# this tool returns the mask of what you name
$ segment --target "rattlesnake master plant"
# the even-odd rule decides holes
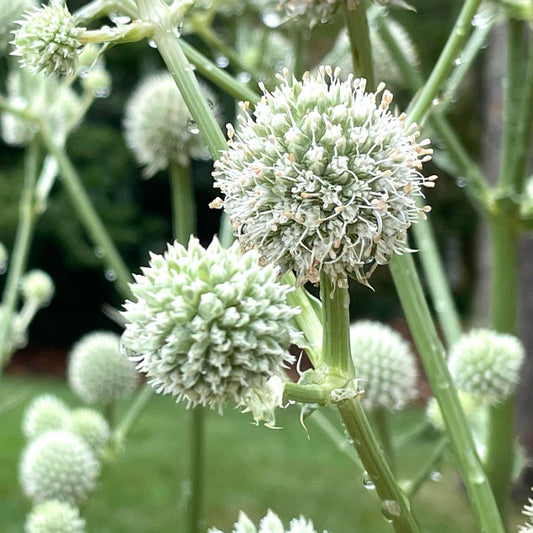
[[[450,356],[449,365],[454,382],[458,389],[473,394],[489,405],[498,403],[505,400],[514,392],[518,379],[518,374],[525,355],[524,349],[519,339],[511,335],[483,329],[479,329],[462,336],[460,340],[453,346]]]
[[[51,0],[48,6],[43,4],[41,8],[28,11],[18,23],[20,28],[13,32],[14,36],[14,50],[12,54],[20,57],[20,65],[35,72],[42,72],[47,75],[56,74],[69,76],[75,74],[77,69],[77,55],[81,44],[78,38],[85,29],[76,27],[75,21],[62,0]]]
[[[297,283],[318,282],[322,270],[341,286],[347,286],[347,276],[352,276],[365,285],[376,265],[387,263],[393,255],[408,252],[407,229],[430,209],[416,205],[417,198],[423,196],[422,186],[434,186],[435,175],[426,179],[421,173],[422,163],[429,160],[432,151],[426,147],[429,141],[418,142],[419,133],[415,124],[405,126],[404,115],[396,116],[389,109],[393,97],[381,84],[376,93],[365,92],[366,81],[348,76],[346,81],[339,80],[340,72],[329,67],[321,67],[316,77],[306,74],[300,82],[286,72],[280,78],[282,84],[271,93],[263,89],[264,95],[252,114],[247,103],[242,103],[236,132],[228,125],[229,148],[215,164],[215,184],[225,195],[224,202],[218,199],[210,205],[217,207],[223,205],[244,249],[258,248],[263,264],[274,263],[297,273]]]
[[[29,514],[26,521],[25,528],[25,533],[85,533],[85,521],[80,516],[78,509],[65,502],[56,500],[49,500],[35,506]]]
[[[20,290],[23,297],[26,300],[34,302],[39,307],[45,307],[50,303],[55,291],[55,287],[52,278],[45,272],[41,270],[35,269],[26,273],[20,280]]]
[[[241,254],[237,242],[230,249],[223,249],[216,238],[205,250],[196,238],[191,238],[187,248],[177,243],[169,245],[164,255],[152,254],[149,267],[142,269],[142,275],[137,275],[131,289],[136,301],[127,301],[124,306],[125,331],[122,336],[122,347],[158,392],[175,396],[177,400],[186,400],[189,405],[199,405],[217,408],[230,401],[244,405],[251,392],[264,389],[270,376],[282,376],[284,364],[293,360],[287,349],[296,336],[290,320],[300,311],[286,304],[287,295],[291,288],[276,282],[277,273],[272,266],[263,268],[257,265],[258,256],[254,253]]]
[[[70,353],[67,374],[69,385],[78,396],[87,403],[108,405],[117,400],[130,397],[137,387],[138,377],[133,364],[120,354],[120,337],[112,332],[96,332],[88,333],[76,343]]]
[[[266,515],[260,522],[259,527],[256,527],[243,511],[240,512],[238,521],[234,525],[232,533],[317,533],[311,520],[308,520],[302,517],[290,521],[289,529],[285,529],[284,525],[277,515],[269,509]],[[215,528],[211,528],[207,533],[224,533]],[[327,533],[325,530],[323,533]]]
[[[22,428],[24,436],[28,439],[34,439],[48,431],[52,430],[63,429],[69,416],[70,411],[66,404],[58,398],[50,394],[46,394],[35,397],[31,403],[25,411],[22,423]]]
[[[158,171],[166,168],[173,160],[184,166],[188,166],[190,159],[205,159],[209,155],[202,137],[172,77],[168,72],[154,74],[142,81],[130,98],[125,108],[124,131],[126,141],[139,164],[144,165],[144,177],[151,177]],[[202,86],[203,95],[212,103],[214,111],[218,114],[215,95],[206,87]]]
[[[387,326],[378,322],[360,321],[353,324],[350,329],[350,340],[353,362],[357,377],[360,381],[360,387],[364,392],[361,397],[364,405],[369,408],[378,408],[382,407],[390,410],[401,409],[416,396],[416,389],[418,373],[414,357],[408,344],[399,333]]]
[[[55,430],[47,432],[30,442],[23,453],[20,465],[20,481],[25,494],[36,503],[52,499],[57,499],[75,505],[85,500],[89,492],[94,490],[100,467],[89,447],[80,437],[64,430]]]

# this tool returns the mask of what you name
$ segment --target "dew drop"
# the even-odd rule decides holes
[[[222,55],[218,55],[215,59],[215,61],[216,65],[220,68],[226,68],[229,64],[229,60],[226,56]]]
[[[430,478],[433,482],[437,482],[441,481],[442,477],[442,476],[441,472],[437,471],[432,471],[429,476]]]
[[[93,92],[93,96],[96,98],[105,98],[109,97],[110,93],[110,89],[107,87],[97,87]]]
[[[118,25],[125,24],[127,24],[132,21],[130,16],[119,11],[114,11],[109,14],[109,16],[110,20],[114,23]]]
[[[107,280],[112,282],[116,280],[117,278],[117,276],[114,270],[110,269],[106,269],[105,272],[105,277]]]
[[[191,118],[188,122],[187,125],[187,129],[191,134],[196,135],[200,132],[200,130],[197,125],[195,121]]]
[[[264,24],[269,28],[276,28],[280,25],[281,21],[281,20],[278,14],[274,12],[268,12],[263,15],[262,19]]]
[[[99,247],[97,247],[94,249],[94,253],[98,258],[102,258],[105,256],[105,252],[104,252],[103,248]]]
[[[462,63],[462,59],[460,58],[456,58],[454,61],[454,65],[457,66],[461,65]]]
[[[375,489],[375,485],[371,478],[370,477],[367,471],[363,471],[363,485],[365,489],[369,490],[373,490]]]
[[[241,72],[237,75],[237,79],[242,83],[248,83],[251,79],[251,77],[250,73],[246,72]]]
[[[88,75],[90,71],[90,69],[89,68],[84,66],[85,67],[81,67],[78,71],[78,76],[81,78],[86,78]]]
[[[150,39],[148,41],[148,45],[152,48],[156,49],[157,47],[157,45],[154,40]]]
[[[457,185],[461,188],[462,188],[466,187],[467,183],[467,179],[466,178],[461,176],[457,178]]]
[[[398,501],[392,500],[387,499],[382,501],[381,506],[382,515],[388,522],[392,522],[396,518],[398,518],[401,514],[401,507]]]
[[[181,36],[181,34],[182,24],[179,24],[179,25],[173,28],[172,31],[173,35],[178,38],[182,37]]]
[[[437,106],[441,103],[441,99],[437,97],[432,100],[432,104],[433,106]]]

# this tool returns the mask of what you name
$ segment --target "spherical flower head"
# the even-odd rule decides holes
[[[240,512],[238,521],[234,524],[233,533],[317,533],[314,528],[312,521],[306,519],[302,517],[294,519],[290,522],[289,529],[285,529],[284,525],[277,515],[272,511],[268,510],[267,515],[261,519],[258,529],[243,511]],[[208,533],[224,533],[215,528],[211,528]],[[324,531],[323,533],[328,533]]]
[[[70,354],[67,372],[68,382],[73,391],[84,401],[89,404],[97,404],[108,405],[117,400],[130,397],[138,385],[138,377],[133,364],[120,354],[120,337],[114,333],[110,332],[97,331],[88,334],[81,338],[74,346]]]
[[[8,46],[8,41],[12,38],[11,33],[15,26],[15,21],[19,19],[26,10],[37,6],[36,0],[11,0],[9,1],[3,1],[0,10],[0,53],[4,52]]]
[[[63,429],[69,417],[70,410],[65,403],[55,396],[50,394],[45,394],[39,396],[34,399],[26,410],[23,417],[22,426],[23,433],[27,439],[34,439],[51,430]]]
[[[27,517],[25,528],[25,533],[85,533],[85,521],[80,516],[78,509],[65,502],[57,500],[48,500],[34,507]]]
[[[55,287],[52,278],[45,272],[37,269],[28,272],[23,276],[20,282],[20,288],[22,295],[25,300],[34,302],[39,307],[46,307],[49,303],[53,296],[55,291]]]
[[[511,335],[483,329],[477,329],[465,335],[453,346],[450,356],[449,367],[457,389],[476,395],[478,399],[489,405],[497,404],[512,395],[516,387],[520,370],[525,354],[524,348],[519,339]]]
[[[102,457],[106,446],[110,438],[110,429],[109,425],[101,413],[93,409],[85,408],[79,408],[72,411],[68,417],[66,425],[66,429],[72,433],[82,438],[89,446],[97,458]]]
[[[153,74],[142,81],[130,98],[126,106],[124,122],[124,133],[127,143],[139,164],[145,166],[144,173],[145,177],[152,177],[157,171],[166,169],[173,161],[185,166],[189,165],[190,158],[197,159],[206,159],[209,155],[204,141],[172,77],[168,72]],[[201,87],[206,98],[212,103],[214,112],[218,114],[215,96],[206,86]]]
[[[200,405],[218,408],[230,400],[240,404],[251,390],[262,389],[271,376],[281,376],[284,364],[292,359],[288,349],[295,336],[291,320],[299,311],[287,304],[287,295],[292,289],[277,282],[277,272],[271,267],[263,268],[257,265],[258,256],[254,253],[241,254],[236,242],[230,249],[223,249],[216,238],[205,250],[196,238],[191,238],[187,248],[177,243],[169,245],[165,255],[152,255],[149,267],[142,269],[142,275],[137,275],[131,289],[136,301],[126,301],[123,315],[126,323],[122,341],[123,350],[137,363],[137,369],[147,375],[150,384],[160,393],[173,395],[179,400],[186,400],[190,406]]]
[[[75,505],[85,500],[87,496],[95,487],[100,467],[89,447],[80,437],[64,430],[48,431],[28,444],[22,455],[20,466],[20,481],[25,494],[36,503],[48,500],[55,499]]]
[[[470,425],[475,427],[479,430],[484,424],[484,418],[480,409],[479,408],[479,400],[471,394],[462,391],[458,391],[458,397],[466,417]],[[441,410],[435,397],[432,397],[428,402],[426,412],[431,425],[443,433],[446,429]]]
[[[366,80],[349,77],[345,82],[339,79],[340,71],[321,66],[316,77],[305,75],[300,82],[284,73],[281,85],[271,93],[263,89],[264,95],[251,115],[247,103],[242,104],[236,133],[229,125],[229,148],[215,164],[215,184],[225,195],[224,202],[217,200],[210,205],[217,207],[223,205],[244,249],[258,248],[263,264],[276,263],[284,270],[295,270],[298,284],[318,281],[322,270],[341,286],[347,286],[347,276],[352,276],[365,285],[376,265],[388,263],[394,253],[401,254],[407,251],[407,228],[430,208],[417,206],[416,199],[422,196],[422,185],[433,186],[435,177],[425,178],[421,173],[422,163],[430,158],[431,150],[425,148],[428,141],[417,142],[418,132],[415,125],[405,126],[404,116],[395,116],[389,108],[393,96],[381,84],[376,93],[365,93]]]
[[[401,409],[416,396],[418,372],[415,359],[409,345],[398,332],[387,326],[378,322],[366,321],[359,321],[351,325],[350,333],[352,356],[357,377],[360,381],[360,388],[365,391],[362,396],[362,403],[369,408],[385,408],[390,410]]]
[[[67,76],[74,75],[77,69],[77,60],[78,50],[81,45],[79,38],[84,29],[76,27],[76,23],[64,3],[60,0],[52,0],[48,6],[44,5],[40,8],[28,11],[18,23],[21,27],[13,32],[15,49],[13,55],[20,56],[20,64],[34,72],[42,72],[47,75],[58,74]]]

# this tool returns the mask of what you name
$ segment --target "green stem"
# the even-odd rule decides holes
[[[259,96],[245,85],[241,83],[225,71],[216,66],[215,64],[189,44],[182,39],[179,43],[187,58],[197,69],[204,77],[232,96],[239,100],[248,101],[254,106],[259,100]]]
[[[412,256],[406,253],[405,255],[392,257],[390,268],[398,294],[432,389],[439,404],[450,439],[454,449],[466,488],[473,506],[476,517],[482,533],[504,533],[504,529],[491,488],[476,451],[476,447],[445,360],[445,351],[436,332],[427,303],[425,299]]]
[[[393,472],[395,471],[395,465],[394,450],[392,444],[391,434],[389,425],[388,414],[385,408],[379,407],[373,410],[372,415],[374,426],[377,432],[382,449],[390,467]]]
[[[170,185],[172,198],[173,226],[173,230],[174,238],[180,243],[186,246],[191,235],[194,235],[196,230],[196,222],[194,191],[193,188],[191,170],[189,165],[182,165],[173,160],[170,165]]]
[[[137,395],[130,405],[128,409],[116,426],[115,430],[114,430],[112,439],[119,448],[123,446],[125,440],[134,422],[152,395],[154,390],[149,385],[145,385],[137,394]]]
[[[367,90],[371,90],[375,89],[374,73],[372,61],[372,54],[366,10],[366,0],[344,0],[343,5],[347,30],[350,42],[354,71],[355,75],[367,78]]]
[[[96,0],[81,7],[81,8],[74,12],[74,16],[78,25],[85,25],[92,21],[102,17],[113,11],[119,11],[133,18],[137,17],[138,15],[137,9],[133,0]]]
[[[121,257],[100,218],[93,206],[78,174],[67,155],[63,147],[55,143],[47,125],[41,124],[41,138],[48,151],[56,158],[60,174],[63,178],[63,183],[82,223],[85,227],[95,245],[103,251],[103,259],[107,265],[116,274],[117,289],[124,297],[128,297],[130,293],[128,285],[131,280],[130,272]]]
[[[295,29],[293,37],[294,57],[294,62],[293,73],[296,78],[301,78],[305,71],[306,61],[306,50],[304,38],[303,31],[302,29]]]
[[[449,446],[449,442],[447,436],[441,437],[424,466],[419,471],[415,478],[406,483],[405,490],[409,498],[412,499],[416,494],[430,475],[433,473],[438,466]]]
[[[36,120],[36,118],[33,114],[29,108],[21,108],[14,105],[9,101],[9,99],[2,95],[0,95],[0,109],[3,109],[4,111],[26,120]]]
[[[204,434],[204,422],[205,408],[197,406],[191,410],[190,429],[190,479],[191,483],[190,488],[190,492],[187,504],[187,531],[190,533],[198,533],[201,529],[201,521],[203,502],[204,452],[204,445],[205,441]]]
[[[506,212],[491,220],[490,228],[492,260],[491,285],[491,305],[492,325],[494,329],[505,333],[516,334],[517,327],[518,293],[518,254],[519,232],[509,221],[509,216]],[[515,397],[510,397],[504,402],[490,407],[489,414],[486,470],[497,502],[501,513],[505,516],[506,505],[508,501],[514,461],[514,417]]]
[[[110,403],[104,406],[104,416],[111,430],[115,427],[115,407],[113,402]]]
[[[373,434],[359,399],[355,398],[339,402],[338,408],[354,446],[357,451],[366,471],[364,475],[368,477],[368,482],[373,484],[381,501],[381,510],[383,515],[392,525],[397,533],[418,532],[419,528],[411,511],[407,498],[398,485]]]
[[[35,138],[26,150],[23,187],[19,205],[19,213],[16,237],[2,301],[3,311],[3,316],[0,322],[0,372],[11,356],[7,351],[9,332],[13,314],[15,314],[20,280],[25,271],[33,232],[36,215],[33,204],[35,184],[37,180],[38,166],[40,156],[39,143]]]
[[[315,404],[319,406],[327,406],[331,404],[331,391],[321,385],[315,384],[304,385],[289,381],[284,385],[283,398],[283,403],[292,402],[306,404]]]
[[[323,359],[334,374],[349,378],[354,377],[354,370],[350,347],[350,335],[349,296],[348,289],[336,286],[328,275],[322,272],[320,276],[320,291],[323,313],[323,341],[322,345]]]

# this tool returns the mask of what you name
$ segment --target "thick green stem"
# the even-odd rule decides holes
[[[504,533],[504,529],[490,485],[476,451],[476,447],[445,360],[445,351],[436,332],[427,303],[425,299],[412,256],[406,254],[401,256],[396,256],[391,260],[390,268],[404,311],[421,358],[429,381],[443,415],[445,425],[455,452],[465,485],[474,509],[475,514],[482,533]]]
[[[188,494],[187,511],[187,531],[190,533],[198,533],[201,529],[201,520],[203,503],[204,451],[204,422],[205,409],[201,407],[196,407],[191,410],[189,427],[190,431],[190,449],[190,493]]]
[[[94,208],[78,174],[67,155],[63,147],[56,144],[46,125],[41,126],[41,135],[43,142],[50,153],[56,158],[60,174],[63,178],[63,183],[82,223],[85,227],[95,246],[103,251],[103,260],[116,277],[117,289],[124,297],[128,297],[130,293],[128,285],[131,280],[130,273],[101,220],[98,214]]]
[[[327,274],[321,272],[320,281],[320,291],[323,313],[323,342],[322,347],[323,359],[334,374],[348,378],[354,377],[354,370],[350,347],[350,335],[349,296],[348,289],[336,286]]]
[[[191,170],[189,165],[182,165],[174,161],[170,165],[170,184],[172,199],[173,231],[174,237],[177,241],[186,246],[191,235],[195,234],[196,228],[196,221],[194,191],[193,188]]]
[[[14,312],[15,314],[20,280],[25,271],[36,215],[34,208],[34,192],[37,176],[40,153],[38,140],[34,140],[26,150],[23,187],[19,205],[19,214],[16,237],[2,301],[3,313],[0,323],[0,373],[11,355],[7,349],[9,342],[9,332]]]
[[[492,325],[495,330],[516,335],[517,325],[518,297],[518,254],[519,234],[517,229],[513,226],[512,219],[506,212],[491,219],[490,231],[492,260],[491,285],[491,305]],[[506,505],[508,501],[514,461],[514,412],[515,404],[514,397],[510,397],[504,402],[491,407],[489,411],[488,438],[487,447],[486,470],[497,502],[501,513],[505,516]]]
[[[366,15],[366,0],[344,0],[343,3],[346,25],[350,42],[354,71],[355,75],[367,78],[367,90],[371,90],[375,89],[374,73],[372,61],[372,55],[367,16]]]
[[[381,406],[372,411],[372,419],[374,423],[374,426],[379,437],[380,444],[390,467],[393,472],[395,471],[395,461],[390,429],[387,410]]]
[[[359,399],[353,398],[339,403],[338,408],[354,446],[366,470],[364,482],[366,486],[373,485],[381,501],[381,511],[383,515],[392,525],[397,533],[418,532],[419,528],[411,511],[409,502],[397,483],[373,434]]]

